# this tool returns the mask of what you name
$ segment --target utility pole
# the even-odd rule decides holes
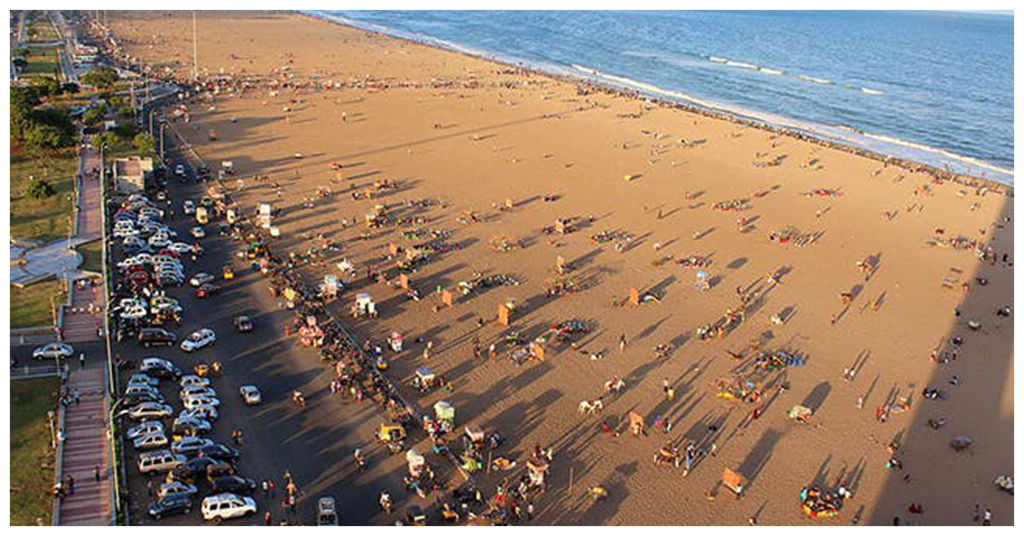
[[[165,122],[160,124],[160,141],[159,145],[160,157],[161,164],[164,160],[164,134],[166,126]]]
[[[199,77],[198,60],[197,30],[197,25],[196,12],[194,11],[192,12],[193,30],[193,58],[194,62],[193,73],[193,79],[197,81]]]

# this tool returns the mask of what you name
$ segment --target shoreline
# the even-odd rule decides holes
[[[637,89],[632,89],[607,82],[549,72],[536,68],[519,65],[483,54],[475,54],[453,47],[449,47],[417,39],[376,30],[343,21],[324,13],[295,10],[294,14],[334,24],[348,28],[481,60],[497,66],[508,68],[578,86],[583,85],[591,91],[598,91],[609,95],[643,101],[659,106],[671,108],[764,131],[851,154],[879,162],[886,166],[893,165],[910,172],[926,172],[932,174],[936,179],[975,188],[985,188],[995,193],[1012,197],[1014,186],[993,179],[980,177],[971,174],[954,172],[931,165],[827,139],[817,134],[793,127],[783,127],[738,114],[690,103],[674,101],[667,97],[649,94]],[[850,127],[842,127],[858,132],[864,132]],[[942,149],[928,148],[934,152]]]

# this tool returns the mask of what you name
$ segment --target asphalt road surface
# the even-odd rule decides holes
[[[114,353],[137,362],[148,355],[168,358],[187,373],[197,362],[221,361],[225,374],[212,382],[221,402],[219,417],[208,437],[231,446],[230,431],[238,427],[245,434],[237,474],[259,481],[269,479],[278,486],[273,498],[257,491],[258,514],[224,522],[237,525],[263,524],[264,511],[271,511],[272,523],[314,524],[318,497],[329,495],[336,498],[342,525],[392,524],[414,503],[424,508],[438,499],[436,493],[423,500],[405,491],[402,481],[406,468],[403,455],[389,455],[387,449],[374,443],[374,430],[385,418],[368,398],[361,403],[329,392],[329,383],[335,375],[328,364],[321,363],[315,350],[303,348],[294,337],[285,338],[284,325],[293,317],[269,292],[265,278],[250,268],[248,262],[234,255],[240,243],[218,235],[219,220],[205,226],[207,237],[201,241],[205,252],[195,263],[183,256],[186,279],[199,272],[214,274],[222,288],[221,294],[209,299],[195,298],[189,285],[168,290],[169,296],[179,299],[183,307],[182,324],[176,331],[179,342],[195,330],[208,326],[217,333],[217,342],[190,355],[176,346],[144,349],[133,339],[114,344]],[[203,523],[198,502],[210,493],[209,483],[201,483],[193,513],[153,521],[146,512],[151,501],[146,480],[135,468],[137,453],[129,444],[125,451],[130,494],[130,524],[191,525]],[[169,205],[163,221],[179,232],[178,241],[194,242],[188,232],[197,223],[181,209],[184,199],[200,200],[206,187],[193,181],[194,171],[167,132],[169,168],[185,162],[190,180],[184,184],[174,177],[168,177]],[[294,514],[282,506],[285,471],[291,472],[300,493]],[[240,385],[256,384],[263,394],[263,404],[251,407],[244,405],[238,393]],[[251,334],[235,334],[231,321],[238,314],[249,314],[256,326]],[[181,410],[176,385],[164,380],[160,391],[177,412]],[[378,495],[385,488],[395,500],[395,513],[386,516],[378,505]],[[436,457],[427,457],[442,482],[454,476],[451,467]],[[369,462],[366,471],[357,472],[351,453],[361,447]],[[308,407],[302,411],[290,401],[293,389],[303,391]],[[236,277],[228,282],[221,278],[222,266],[232,264]],[[162,475],[149,477],[155,490]],[[124,258],[117,250],[114,261]]]

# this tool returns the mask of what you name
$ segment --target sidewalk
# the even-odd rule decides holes
[[[110,491],[112,474],[110,470],[107,430],[104,424],[104,360],[97,359],[84,370],[73,364],[69,373],[69,387],[73,393],[77,387],[80,395],[80,403],[68,405],[65,414],[65,425],[66,439],[63,452],[63,471],[65,484],[69,474],[74,478],[74,494],[67,495],[60,503],[60,525],[109,525],[111,516]],[[95,474],[98,468],[101,480],[96,481]]]

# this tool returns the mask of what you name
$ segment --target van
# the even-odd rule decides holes
[[[139,342],[145,347],[149,347],[155,345],[173,346],[176,341],[176,335],[162,328],[142,328],[139,333],[138,338]]]
[[[176,454],[166,449],[140,454],[138,458],[138,468],[140,473],[145,474],[153,472],[158,472],[169,471],[186,463],[187,459],[185,455]]]

